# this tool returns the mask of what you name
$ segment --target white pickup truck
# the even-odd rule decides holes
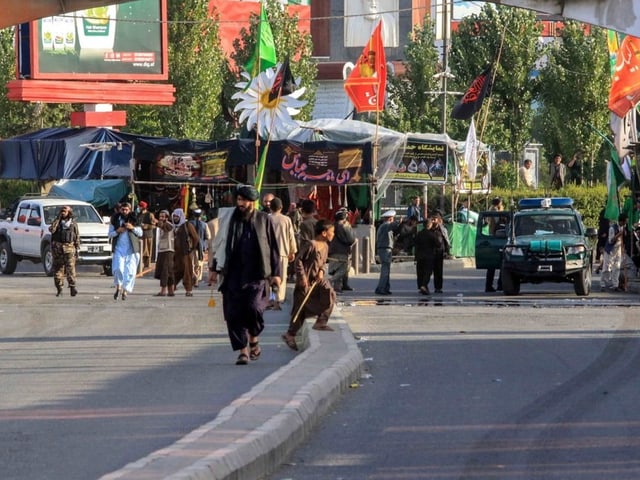
[[[102,265],[105,273],[109,275],[111,271],[111,246],[108,236],[109,226],[90,203],[54,197],[25,197],[14,207],[7,218],[0,221],[0,272],[11,275],[16,269],[18,261],[27,260],[37,263],[42,262],[45,273],[49,276],[53,276],[53,264],[50,243],[52,238],[48,228],[58,214],[62,206],[70,205],[77,220],[80,234],[80,247],[77,264],[87,264]]]

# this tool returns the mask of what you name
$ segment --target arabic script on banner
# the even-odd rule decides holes
[[[320,183],[338,185],[342,185],[359,182],[361,178],[361,169],[363,161],[363,151],[362,147],[315,149],[311,150],[288,144],[283,150],[281,165],[284,179],[291,182],[308,183]]]

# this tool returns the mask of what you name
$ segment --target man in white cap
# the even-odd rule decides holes
[[[397,226],[394,220],[396,213],[394,210],[387,210],[382,216],[383,223],[378,228],[376,235],[376,252],[379,258],[381,264],[380,275],[378,285],[375,290],[375,294],[382,295],[391,295],[390,286],[390,268],[392,260],[392,251],[394,244],[395,231]]]

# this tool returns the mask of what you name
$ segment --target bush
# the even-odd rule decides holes
[[[33,181],[17,180],[0,180],[0,208],[5,208],[15,201],[19,197],[27,193],[35,192],[39,191],[37,183]]]
[[[519,200],[523,198],[538,197],[569,197],[573,199],[575,208],[581,213],[585,227],[598,228],[599,212],[606,206],[607,188],[603,183],[591,187],[584,185],[579,186],[569,185],[562,189],[551,193],[542,189],[532,190],[523,187],[518,189],[510,189],[494,188],[489,195],[474,194],[471,198],[470,209],[477,212],[489,210],[491,199],[498,196],[502,198],[505,209],[516,208]],[[429,197],[429,212],[440,208],[441,202],[441,196],[439,193]],[[447,186],[444,201],[444,214],[451,213],[451,187]],[[622,203],[628,190],[623,188],[619,195]],[[460,199],[466,199],[468,195],[462,194]]]

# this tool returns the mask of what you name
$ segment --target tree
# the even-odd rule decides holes
[[[69,104],[54,104],[32,103],[13,101],[7,98],[8,90],[6,85],[10,81],[15,79],[16,66],[15,37],[15,27],[0,29],[0,111],[2,111],[3,120],[0,124],[0,138],[5,138],[43,128],[69,124],[69,116],[74,107]]]
[[[610,79],[606,33],[603,29],[593,26],[588,29],[584,24],[568,20],[564,25],[560,41],[553,42],[549,50],[546,63],[541,71],[541,86],[539,118],[537,122],[540,139],[548,152],[563,152],[569,159],[577,150],[583,150],[590,163],[584,165],[586,178],[593,180],[593,167],[602,143],[602,139],[595,129],[603,132],[608,131],[609,112],[607,104]],[[599,176],[604,180],[604,167]]]
[[[531,138],[531,129],[534,112],[534,101],[537,97],[539,83],[534,74],[536,63],[544,52],[538,41],[541,29],[535,13],[527,10],[486,4],[479,14],[470,16],[461,21],[458,31],[452,35],[452,48],[449,62],[452,72],[456,76],[454,84],[460,91],[465,91],[474,79],[490,64],[494,64],[496,79],[493,86],[491,97],[487,99],[477,121],[480,140],[491,145],[497,150],[508,150],[515,161],[519,159],[524,146]],[[469,126],[467,122],[452,122],[450,135],[463,139]],[[484,123],[484,108],[489,108],[486,127]]]
[[[212,140],[220,131],[221,106],[219,100],[226,68],[226,61],[219,41],[217,21],[209,16],[208,6],[209,2],[204,0],[175,0],[168,3],[169,35],[169,80],[176,88],[176,102],[171,106],[127,106],[128,116],[128,126],[131,131],[152,135],[208,140]]]
[[[405,58],[403,64],[404,72],[396,76],[391,75],[387,86],[388,94],[387,106],[381,117],[383,126],[403,132],[441,132],[441,98],[438,93],[441,89],[440,81],[437,77],[439,56],[434,44],[434,33],[432,20],[427,16],[422,26],[415,26],[408,38],[408,42],[404,50]]]

